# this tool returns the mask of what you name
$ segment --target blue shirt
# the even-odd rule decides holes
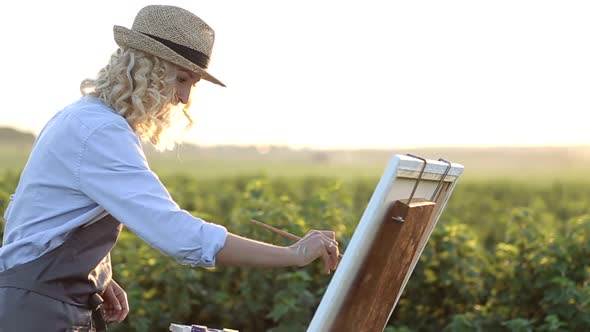
[[[61,245],[68,233],[80,226],[95,222],[108,213],[152,246],[182,263],[210,267],[215,265],[215,255],[224,245],[227,233],[225,228],[194,217],[175,203],[155,173],[150,170],[139,139],[125,119],[95,97],[84,97],[56,114],[47,124],[36,140],[15,192],[4,214],[6,222],[2,246],[0,250],[0,271],[28,262]]]

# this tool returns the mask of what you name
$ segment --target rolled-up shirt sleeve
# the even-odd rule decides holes
[[[110,123],[95,130],[87,139],[80,157],[80,163],[78,175],[80,190],[149,244],[163,253],[173,257],[181,263],[209,267],[215,266],[215,256],[224,245],[227,235],[226,228],[195,217],[177,205],[154,172],[150,170],[139,140],[126,123]]]

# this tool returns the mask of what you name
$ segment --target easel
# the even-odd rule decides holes
[[[364,256],[355,257],[359,264],[358,270],[352,270],[355,275],[349,282],[344,295],[329,296],[324,307],[330,306],[330,301],[336,298],[340,305],[327,314],[328,318],[318,317],[319,324],[313,321],[308,331],[382,331],[385,327],[436,224],[452,188],[445,180],[453,164],[440,158],[438,162],[446,163],[446,168],[439,178],[438,183],[429,198],[415,198],[415,194],[422,181],[428,160],[414,155],[405,155],[422,161],[422,167],[411,192],[406,199],[397,199],[387,202],[385,190],[377,197],[382,213],[375,234],[367,252]],[[446,197],[441,199],[440,193],[445,191]],[[436,174],[430,173],[430,183]],[[394,179],[400,171],[396,167]],[[348,247],[345,256],[351,252]]]
[[[395,307],[403,290],[405,278],[411,271],[412,263],[420,248],[420,244],[426,241],[425,236],[430,227],[429,223],[436,204],[434,199],[438,192],[433,193],[431,200],[420,199],[413,200],[414,194],[420,182],[427,161],[420,157],[416,157],[424,161],[424,166],[409,199],[396,201],[391,204],[378,232],[378,236],[372,244],[368,258],[364,262],[359,275],[336,319],[334,326],[334,331],[382,331]],[[436,191],[439,191],[446,173],[441,179]]]

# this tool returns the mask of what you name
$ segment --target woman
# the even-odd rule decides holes
[[[94,80],[82,82],[83,97],[56,114],[39,134],[15,192],[5,213],[6,225],[3,245],[0,249],[0,331],[73,331],[104,330],[105,322],[122,322],[129,310],[125,292],[111,277],[110,254],[123,225],[154,247],[182,263],[209,267],[219,265],[266,266],[304,266],[322,256],[327,273],[337,267],[339,250],[332,231],[312,231],[291,247],[280,247],[255,241],[229,233],[225,228],[194,217],[178,207],[147,163],[140,142],[147,139],[160,150],[174,145],[174,130],[182,120],[191,124],[188,109],[192,87],[202,79],[224,86],[206,71],[214,40],[214,32],[206,23],[188,11],[173,6],[148,6],[139,12],[131,29],[114,26],[114,38],[120,47]]]

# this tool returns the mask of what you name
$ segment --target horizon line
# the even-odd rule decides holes
[[[175,150],[184,146],[194,146],[200,148],[215,148],[226,147],[253,148],[257,150],[281,149],[300,150],[329,151],[384,151],[401,150],[424,149],[504,149],[548,149],[571,148],[590,148],[590,143],[564,144],[516,144],[512,145],[502,144],[457,145],[452,144],[440,145],[401,145],[389,147],[377,146],[331,146],[321,145],[315,146],[296,144],[274,143],[200,143],[193,141],[184,141],[176,144]],[[4,124],[0,124],[0,129],[9,129],[17,131],[24,134],[28,134],[37,137],[38,134],[31,130]],[[151,146],[150,144],[144,142],[144,146]]]

